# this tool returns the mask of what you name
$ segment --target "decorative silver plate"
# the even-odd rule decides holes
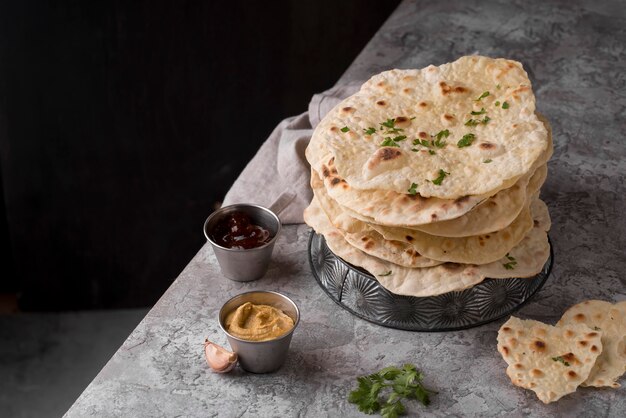
[[[530,278],[488,279],[468,289],[450,292],[433,297],[412,297],[393,294],[387,290],[368,272],[346,262],[331,251],[326,244],[324,237],[312,231],[309,241],[309,260],[315,278],[324,291],[339,305],[358,317],[382,326],[413,331],[446,331],[467,329],[491,322],[510,314],[526,303],[543,285],[549,276],[553,262],[553,254],[551,245],[550,255],[541,272],[535,276]]]

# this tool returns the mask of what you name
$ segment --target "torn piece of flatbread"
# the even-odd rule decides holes
[[[497,339],[499,351],[508,365],[506,372],[513,384],[534,391],[540,400],[547,404],[575,391],[578,386],[587,379],[596,360],[602,351],[601,332],[594,330],[583,324],[567,324],[560,327],[556,327],[532,320],[522,320],[512,316],[499,330]]]
[[[626,370],[626,301],[615,304],[609,302],[597,300],[589,300],[570,307],[565,313],[557,325],[562,326],[570,324],[584,324],[602,333],[603,351],[596,361],[588,378],[583,382],[582,386],[608,387],[616,388],[620,387],[618,380]]]

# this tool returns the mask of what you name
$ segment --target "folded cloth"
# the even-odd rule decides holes
[[[303,211],[312,199],[312,194],[310,186],[310,167],[305,157],[305,150],[315,127],[328,112],[345,98],[355,93],[363,82],[354,82],[349,84],[337,86],[322,93],[314,95],[309,104],[308,112],[283,120],[274,130],[242,172],[226,194],[223,204],[228,205],[236,203],[255,203],[272,209],[277,213],[283,224],[303,223]]]

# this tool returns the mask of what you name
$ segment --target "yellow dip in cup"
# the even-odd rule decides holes
[[[283,335],[290,331],[294,326],[294,320],[282,311],[269,305],[257,305],[250,302],[246,302],[227,315],[225,321],[225,327],[227,332],[233,336],[242,339],[250,341],[266,341],[274,339]]]

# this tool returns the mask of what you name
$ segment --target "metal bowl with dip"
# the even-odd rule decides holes
[[[298,325],[300,317],[299,309],[291,299],[277,292],[265,291],[252,291],[235,296],[225,303],[219,313],[219,325],[225,333],[232,350],[239,356],[239,364],[244,370],[255,373],[268,373],[278,370],[285,362],[293,333]],[[231,326],[233,320],[237,323],[235,327]]]
[[[269,209],[258,205],[246,204],[236,204],[221,208],[211,214],[204,223],[204,235],[211,244],[223,274],[228,278],[235,281],[251,281],[261,278],[267,270],[276,240],[281,230],[281,223],[277,215]]]

